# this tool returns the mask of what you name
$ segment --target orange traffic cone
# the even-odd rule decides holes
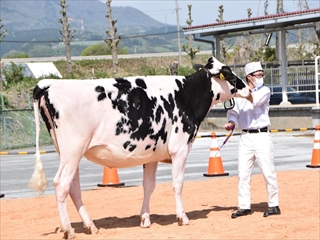
[[[124,186],[124,183],[120,183],[118,173],[116,168],[114,168],[104,167],[103,177],[102,180],[102,184],[97,184],[98,187],[113,187]]]
[[[206,177],[222,176],[226,176],[230,174],[224,172],[224,167],[223,167],[219,149],[215,132],[212,132],[211,135],[211,140],[210,153],[208,169],[208,173],[204,174],[202,174]]]
[[[320,125],[316,125],[315,130],[314,145],[312,153],[312,158],[311,163],[310,165],[306,165],[306,167],[315,168],[319,168],[320,166]]]

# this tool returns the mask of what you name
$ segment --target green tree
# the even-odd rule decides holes
[[[17,50],[10,50],[10,51],[4,54],[3,57],[6,58],[16,58],[16,56],[20,56],[18,55],[22,54],[22,52]]]
[[[11,86],[11,85],[22,81],[24,77],[23,72],[25,68],[19,65],[17,65],[12,62],[11,61],[10,65],[4,67],[3,70],[3,74],[5,77],[5,88],[7,88]]]
[[[276,52],[275,48],[266,47],[259,47],[255,52],[254,50],[253,55],[250,60],[253,61],[255,61],[272,62],[276,60]]]
[[[54,52],[54,51],[51,47],[44,45],[39,45],[35,46],[31,49],[29,50],[28,55],[31,57],[35,57],[52,56]]]
[[[89,46],[82,51],[81,56],[90,56],[105,55],[109,55],[111,54],[111,50],[109,46],[101,44],[96,44]]]
[[[18,54],[12,56],[12,58],[29,58],[29,55],[27,53],[21,52],[20,53],[16,53]]]
[[[82,51],[81,56],[89,56],[106,55],[111,55],[111,50],[110,46],[109,46],[105,44],[96,44],[89,46]],[[118,50],[118,54],[127,54],[127,50],[124,48],[119,47],[117,50]]]

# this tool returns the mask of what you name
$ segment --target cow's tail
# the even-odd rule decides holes
[[[39,95],[38,98],[34,95],[34,112],[35,116],[36,136],[36,150],[35,157],[36,159],[34,167],[34,171],[29,183],[29,188],[34,191],[36,191],[40,194],[42,194],[45,190],[47,188],[48,182],[46,178],[46,176],[43,169],[43,165],[41,160],[41,156],[39,147],[40,129],[40,125],[39,106],[39,102],[41,98]]]

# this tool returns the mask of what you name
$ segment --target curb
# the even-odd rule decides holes
[[[29,152],[25,151],[12,151],[8,152],[2,151],[1,150],[0,155],[21,155],[34,154],[37,152],[33,151]],[[53,153],[57,151],[55,150],[42,150],[41,149],[40,154]]]

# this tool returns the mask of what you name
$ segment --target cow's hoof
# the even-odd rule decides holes
[[[63,229],[60,227],[56,227],[55,232],[56,233],[58,233],[58,231],[61,232],[63,232]]]
[[[84,229],[85,227],[88,231],[88,234],[98,234],[99,231],[98,230],[94,224],[90,225],[92,226],[84,226]]]
[[[71,232],[65,231],[64,234],[63,239],[75,239],[76,238],[74,232],[73,231]]]
[[[73,228],[70,232],[65,230],[61,227],[56,227],[55,232],[55,233],[62,232],[63,232],[63,238],[61,239],[75,239],[76,237],[75,238],[75,234],[73,230]]]
[[[189,220],[186,216],[184,217],[177,217],[178,223],[179,226],[188,225],[189,224]]]
[[[140,217],[141,223],[140,222],[140,227],[145,228],[149,228],[151,224],[150,218],[149,214],[146,213],[144,214]]]

